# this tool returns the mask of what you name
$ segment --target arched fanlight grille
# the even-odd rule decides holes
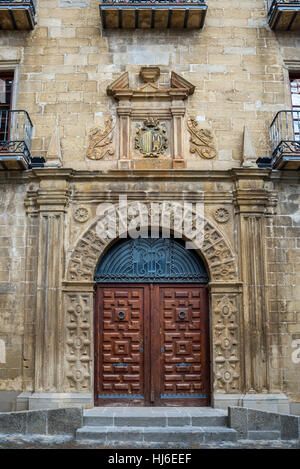
[[[98,283],[105,282],[164,282],[207,283],[209,279],[203,262],[193,250],[186,249],[183,243],[173,239],[161,238],[138,238],[136,239],[127,239],[117,242],[104,256],[100,261],[97,267],[94,280]]]

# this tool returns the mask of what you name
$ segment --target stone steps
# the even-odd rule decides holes
[[[149,408],[127,407],[101,407],[85,410],[83,416],[83,427],[77,430],[76,436],[77,440],[93,440],[105,444],[133,442],[140,443],[144,442],[151,443],[174,443],[191,444],[227,441],[237,441],[237,432],[227,427],[227,412],[222,410],[209,408],[183,407],[168,408],[164,407]]]
[[[77,440],[96,440],[100,443],[117,443],[136,442],[171,443],[175,442],[191,444],[196,443],[202,443],[228,441],[237,441],[237,432],[224,426],[220,427],[216,426],[206,427],[191,426],[179,427],[174,426],[170,427],[134,427],[110,426],[106,427],[94,426],[85,426],[77,430],[76,436]]]

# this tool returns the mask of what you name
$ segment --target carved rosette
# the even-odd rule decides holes
[[[216,392],[223,393],[236,393],[240,391],[240,342],[239,337],[240,333],[239,314],[237,295],[219,295],[213,295],[213,313],[214,323],[213,327],[214,343],[215,380],[214,386]]]
[[[217,153],[214,142],[213,136],[210,130],[198,128],[198,123],[194,117],[190,117],[188,120],[187,125],[189,131],[191,135],[190,142],[190,153],[197,153],[201,158],[208,159],[212,159],[216,157]]]
[[[91,385],[91,329],[92,307],[92,297],[87,293],[68,293],[65,298],[66,304],[66,329],[65,327],[66,339],[65,341],[66,345],[65,362],[66,376],[66,390],[73,392],[83,392],[90,391]]]
[[[214,216],[215,220],[219,223],[226,223],[228,222],[230,218],[230,214],[228,210],[222,206],[215,211]]]
[[[88,159],[94,160],[98,160],[102,159],[107,155],[113,155],[115,151],[112,145],[112,132],[114,128],[115,124],[114,120],[112,117],[105,121],[104,129],[98,126],[92,128],[89,132],[89,141],[86,155]]]
[[[76,209],[73,216],[74,220],[80,223],[84,223],[85,222],[89,219],[90,215],[90,213],[88,209],[85,207],[81,206],[77,208]]]

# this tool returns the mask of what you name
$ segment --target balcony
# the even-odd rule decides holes
[[[36,0],[0,0],[0,30],[33,30],[35,25],[34,17],[36,10]]]
[[[271,162],[273,169],[281,169],[296,170],[300,169],[300,109],[298,110],[289,110],[279,111],[274,118],[270,127],[270,135],[272,147],[272,162]]]
[[[268,22],[272,30],[289,31],[300,30],[300,0],[267,0],[268,14]]]
[[[103,29],[173,29],[201,29],[204,24],[207,8],[205,0],[185,0],[181,1],[173,0],[155,0],[151,1],[147,0],[103,0],[100,4],[100,11]]]
[[[33,126],[27,111],[17,110],[0,110],[0,170],[10,170],[21,169],[25,170],[31,168],[31,163],[32,161],[30,152]]]

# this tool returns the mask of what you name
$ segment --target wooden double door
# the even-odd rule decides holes
[[[95,405],[123,405],[170,406],[174,405],[189,406],[206,406],[210,404],[209,355],[209,335],[207,286],[192,284],[98,284],[96,288],[95,303],[96,312],[95,317]]]

